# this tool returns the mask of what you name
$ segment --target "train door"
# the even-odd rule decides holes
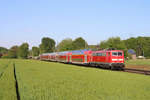
[[[84,55],[84,63],[87,63],[87,55]]]
[[[66,62],[68,62],[68,55],[66,55]]]
[[[72,62],[72,58],[70,54],[69,57],[69,62]]]

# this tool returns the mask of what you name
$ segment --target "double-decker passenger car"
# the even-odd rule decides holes
[[[113,69],[120,68],[124,68],[125,64],[124,66],[124,54],[122,50],[102,50],[96,51],[88,50],[84,49],[86,50],[82,50],[66,51],[62,52],[48,53],[41,54],[40,57],[41,60],[46,60],[62,62],[66,63],[81,64],[87,65],[98,66],[105,68],[109,68]]]

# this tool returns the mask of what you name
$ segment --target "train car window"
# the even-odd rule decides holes
[[[97,53],[97,56],[102,56],[102,53]]]
[[[100,56],[106,56],[106,53],[98,53],[95,55]]]
[[[102,53],[102,56],[106,56],[106,53]]]
[[[97,53],[97,56],[100,56],[100,53]]]
[[[91,54],[94,56],[96,56],[96,53]]]
[[[112,52],[112,56],[118,56],[118,52]]]
[[[99,56],[99,53],[96,53],[96,56]]]
[[[122,52],[118,52],[118,56],[122,56]]]
[[[112,56],[122,56],[122,52],[112,52]]]

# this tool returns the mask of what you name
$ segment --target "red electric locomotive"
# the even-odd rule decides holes
[[[62,62],[67,63],[82,64],[86,65],[99,66],[105,68],[112,68],[110,69],[122,68],[120,69],[124,68],[125,64],[124,66],[124,55],[123,51],[119,50],[102,50],[98,51],[84,50],[75,50],[73,51],[67,51],[63,52],[49,53],[41,54],[40,57],[41,60],[46,60]]]
[[[119,50],[104,50],[100,51],[93,51],[92,54],[92,59],[91,64],[98,65],[105,68],[109,68],[113,69],[118,68],[124,68],[125,64],[124,66],[124,55],[123,51]]]

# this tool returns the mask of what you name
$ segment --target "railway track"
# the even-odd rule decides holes
[[[146,70],[135,69],[129,68],[125,68],[124,71],[125,72],[135,73],[147,75],[150,75],[150,71]]]

